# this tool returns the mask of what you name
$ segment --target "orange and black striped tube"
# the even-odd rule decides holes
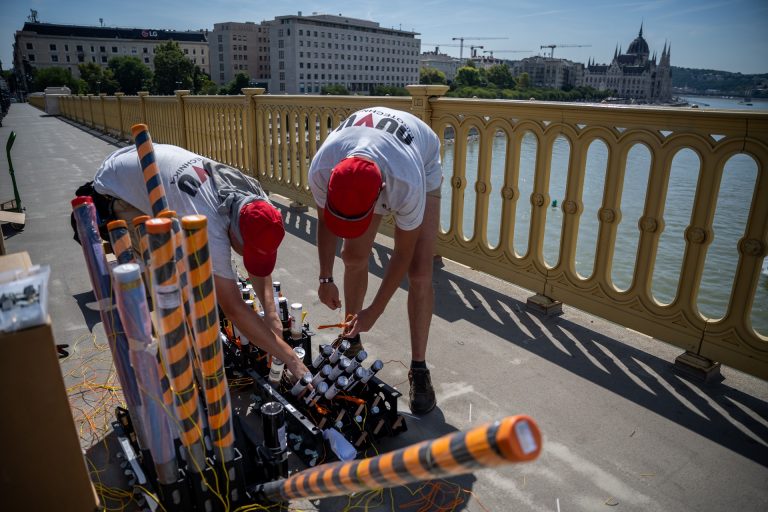
[[[181,224],[175,210],[165,210],[156,217],[161,218],[166,218],[171,220],[171,228],[175,253],[175,257],[176,267],[183,303],[185,323],[188,335],[191,339],[194,333],[191,324],[191,319],[190,292],[188,286],[189,280],[184,252]],[[200,364],[198,355],[191,345],[195,374],[199,387],[203,385],[203,377],[200,368]]]
[[[135,261],[129,232],[127,227],[127,223],[123,220],[116,220],[108,223],[107,226],[111,246],[117,260],[118,264],[132,263]]]
[[[145,124],[134,124],[131,129],[141,166],[152,210],[153,215],[158,216],[160,212],[168,209],[168,203],[166,198],[163,184],[159,174],[159,169],[156,160],[151,137],[149,133],[148,128]]]
[[[183,236],[180,223],[175,210],[166,210],[157,215],[158,218],[166,218],[172,220],[171,228],[173,236],[173,240],[175,251],[175,257],[177,269],[177,273],[185,306],[185,312],[188,316],[190,313],[188,291],[187,287],[189,280],[186,263],[184,256],[184,247]]]
[[[196,472],[202,472],[205,464],[205,452],[202,440],[203,427],[197,388],[194,377],[190,341],[185,321],[178,278],[176,272],[175,253],[170,219],[150,219],[145,223],[151,256],[151,270],[153,286],[153,295],[162,359],[173,395],[176,418],[181,441],[191,455],[190,468]]]
[[[137,238],[139,242],[141,260],[144,266],[145,285],[151,296],[151,291],[152,287],[151,282],[150,254],[145,222],[151,218],[150,216],[146,215],[136,216],[132,221],[133,227]]]
[[[208,423],[214,446],[221,451],[222,461],[227,462],[233,459],[234,453],[233,449],[234,439],[231,404],[225,372],[222,350],[219,336],[220,332],[216,298],[207,235],[207,218],[203,215],[190,215],[182,218],[182,223],[192,299],[191,305],[196,347],[203,377],[205,397],[207,405]]]
[[[133,227],[136,233],[137,238],[139,241],[142,261],[146,268],[150,268],[150,255],[146,232],[145,222],[151,218],[150,216],[146,215],[136,216],[132,221]]]
[[[535,422],[529,416],[517,415],[463,432],[452,433],[431,441],[427,441],[375,457],[347,462],[330,463],[302,471],[288,478],[255,486],[251,490],[264,499],[275,501],[285,501],[298,498],[321,498],[380,488],[397,486],[440,477],[469,473],[476,469],[496,466],[509,463],[531,461],[539,456],[541,449],[541,434]]]

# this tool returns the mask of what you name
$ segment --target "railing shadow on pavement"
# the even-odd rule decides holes
[[[436,302],[433,314],[449,322],[463,320],[559,366],[564,369],[682,426],[768,468],[768,402],[731,387],[725,383],[709,384],[692,379],[676,371],[671,362],[561,317],[542,317],[527,311],[524,303],[442,268],[435,268],[434,278]],[[317,219],[311,216],[277,205],[283,211],[288,233],[315,245]],[[381,278],[392,250],[376,242],[369,264],[369,272]],[[405,281],[401,286],[407,289]]]
[[[83,132],[111,145],[119,149],[130,144],[130,141],[126,140],[122,140],[110,134],[96,128],[92,128],[85,125],[77,123],[63,116],[50,116],[58,119],[74,128],[76,128]]]

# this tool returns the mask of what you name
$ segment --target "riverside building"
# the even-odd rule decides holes
[[[129,56],[138,58],[154,71],[154,55],[156,46],[170,40],[176,41],[186,56],[204,72],[209,73],[207,30],[189,31],[173,31],[144,28],[129,28],[64,25],[34,22],[26,22],[21,30],[15,32],[14,53],[14,65],[17,70],[22,70],[29,75],[32,67],[38,69],[53,67],[69,68],[74,78],[80,78],[78,64],[87,63],[95,63],[106,69],[110,57]]]
[[[439,46],[436,46],[434,51],[425,51],[419,56],[420,68],[431,68],[436,69],[444,73],[447,80],[451,81],[455,78],[457,71],[461,64],[459,59],[440,52]]]
[[[590,59],[584,73],[584,85],[600,90],[611,90],[617,97],[635,100],[641,102],[663,102],[671,100],[671,67],[670,60],[671,48],[665,43],[661,56],[658,63],[656,53],[651,58],[648,44],[643,37],[643,29],[641,25],[638,37],[632,41],[626,53],[622,53],[620,47],[616,48],[611,64],[597,64]]]
[[[510,67],[513,76],[517,77],[523,73],[529,74],[530,84],[535,87],[562,89],[567,86],[573,87],[577,86],[581,83],[584,71],[584,65],[580,63],[576,63],[569,60],[540,56],[536,56],[514,61]]]
[[[243,73],[249,76],[251,80],[265,85],[270,79],[270,50],[269,25],[265,22],[260,23],[248,22],[224,22],[214,24],[214,28],[209,37],[211,79],[219,85],[223,85],[233,80],[236,74]]]
[[[420,43],[415,32],[382,27],[376,22],[342,16],[314,13],[310,16],[303,16],[301,12],[296,15],[280,16],[269,22],[271,76],[269,91],[274,94],[318,94],[325,85],[342,85],[353,93],[368,94],[378,85],[403,87],[410,84],[417,84],[419,80],[419,65]]]

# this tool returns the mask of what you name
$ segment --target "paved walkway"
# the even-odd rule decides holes
[[[706,386],[675,373],[670,365],[680,350],[565,306],[562,317],[544,319],[526,311],[524,303],[530,292],[448,261],[434,273],[437,297],[428,358],[438,393],[439,408],[425,418],[408,418],[409,432],[380,447],[385,450],[511,414],[525,413],[535,418],[544,434],[544,451],[538,462],[483,471],[450,481],[471,492],[458,510],[485,511],[768,511],[768,384],[725,367],[723,383]],[[105,342],[97,314],[87,308],[90,287],[79,246],[73,240],[69,225],[70,201],[77,186],[90,179],[103,158],[121,144],[58,118],[47,117],[27,104],[14,104],[0,131],[3,146],[11,129],[18,134],[12,155],[23,204],[27,210],[27,229],[5,240],[9,252],[28,250],[34,263],[51,265],[50,308],[56,342],[77,345],[72,356],[61,364],[70,385],[77,386],[77,372],[90,365],[97,376],[108,360],[92,358],[91,350]],[[280,251],[276,275],[290,301],[303,302],[313,325],[339,321],[316,298],[315,218],[313,212],[297,214],[283,208],[289,233]],[[365,346],[373,356],[388,361],[382,378],[407,392],[405,364],[409,361],[405,290],[400,289],[373,331],[365,337]],[[370,290],[375,291],[390,253],[390,239],[379,237],[371,267]],[[4,158],[0,167],[0,196],[12,196]],[[341,510],[347,499],[305,505],[320,510]],[[108,411],[92,411],[91,420],[107,419]],[[114,452],[94,465],[114,463]],[[395,498],[399,505],[409,496],[401,489]],[[388,504],[370,510],[391,510]]]

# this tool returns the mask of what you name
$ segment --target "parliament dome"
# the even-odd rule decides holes
[[[642,35],[642,24],[640,30],[638,37],[633,40],[628,49],[627,54],[636,55],[647,55],[650,53],[648,44]]]

